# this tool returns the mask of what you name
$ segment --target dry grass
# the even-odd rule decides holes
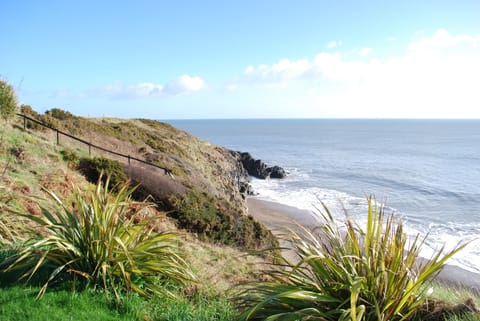
[[[198,280],[197,290],[222,295],[235,286],[241,283],[245,283],[264,278],[263,271],[269,263],[267,260],[259,256],[240,251],[229,246],[217,245],[200,241],[193,234],[184,234],[184,240],[183,249],[186,255],[185,259],[189,265],[193,268]]]

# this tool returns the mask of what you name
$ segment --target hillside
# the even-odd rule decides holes
[[[51,209],[55,207],[51,198],[46,194],[46,190],[52,191],[63,200],[69,200],[72,196],[74,186],[86,191],[93,185],[77,170],[77,163],[71,156],[74,152],[79,157],[88,157],[88,150],[76,147],[64,140],[59,146],[48,132],[32,129],[25,132],[20,118],[15,118],[9,124],[3,123],[0,127],[0,248],[0,258],[9,253],[7,249],[13,245],[22,243],[27,235],[27,228],[37,229],[30,220],[25,219],[12,211],[40,216],[41,208]],[[183,314],[178,318],[192,318],[197,319],[196,315],[201,315],[207,320],[216,319],[219,312],[230,316],[233,311],[226,299],[226,291],[239,282],[258,279],[264,260],[259,257],[248,255],[236,247],[211,243],[193,233],[187,233],[177,229],[175,219],[168,217],[167,212],[151,207],[147,215],[155,218],[156,231],[174,231],[181,234],[181,247],[184,258],[197,277],[197,283],[187,291],[197,299],[186,298],[178,303],[167,299],[161,309],[147,301],[142,301],[135,297],[127,297],[136,305],[133,312],[118,312],[111,302],[105,303],[105,307],[89,310],[94,319],[105,320],[94,313],[103,312],[116,316],[108,320],[116,319],[127,313],[126,319],[144,320],[154,318],[163,321],[163,314],[170,321],[169,315],[177,315],[180,308]],[[0,278],[0,285],[3,294],[0,298],[0,315],[10,315],[38,320],[57,318],[57,314],[71,313],[79,318],[79,307],[63,307],[65,301],[79,301],[59,290],[47,293],[46,298],[37,304],[34,298],[39,289],[33,285],[25,288],[21,286],[11,288],[8,282],[8,275],[2,274]],[[86,305],[94,305],[96,301],[104,302],[105,297],[97,293],[80,294]],[[18,295],[19,299],[12,300],[12,295]],[[30,309],[23,309],[26,304],[30,305]],[[59,300],[63,303],[51,303]],[[176,181],[181,179],[174,175]],[[181,182],[189,181],[184,178]]]
[[[180,194],[189,189],[195,188],[207,191],[210,194],[230,203],[236,211],[243,213],[245,208],[238,186],[238,174],[242,175],[242,171],[237,160],[225,148],[213,145],[197,138],[168,124],[152,120],[142,119],[92,118],[79,117],[57,109],[48,112],[44,115],[40,115],[28,108],[23,107],[23,112],[52,126],[58,128],[92,143],[113,151],[130,155],[168,168],[176,176],[174,181],[160,177],[161,183],[168,185],[161,188],[166,188],[165,194]],[[142,176],[138,171],[139,164],[133,164],[133,178],[142,182]],[[63,136],[61,145],[71,146],[76,143]],[[95,150],[95,153],[102,155],[102,151]],[[34,128],[41,129],[37,126],[28,125]],[[119,161],[126,162],[121,157]],[[144,176],[148,176],[152,173],[148,173]],[[109,158],[114,157],[109,154]]]
[[[199,139],[166,123],[144,119],[90,118],[79,117],[62,110],[54,109],[41,115],[28,106],[21,106],[22,113],[47,125],[93,145],[89,146],[31,121],[23,122],[20,117],[14,118],[18,128],[26,127],[27,132],[19,132],[17,141],[9,143],[13,146],[20,146],[30,139],[42,141],[44,145],[35,143],[37,149],[45,149],[37,153],[47,155],[52,154],[53,145],[56,150],[60,150],[60,155],[44,158],[41,162],[49,162],[46,168],[63,168],[56,163],[61,159],[67,161],[66,167],[72,172],[68,178],[63,179],[66,185],[71,178],[84,176],[91,182],[98,180],[98,174],[92,176],[91,172],[110,171],[115,167],[120,180],[130,179],[133,185],[139,185],[137,194],[140,200],[147,198],[155,203],[158,210],[167,211],[169,216],[175,219],[178,227],[197,234],[204,239],[245,248],[266,248],[276,244],[274,237],[263,225],[246,215],[245,195],[242,193],[248,183],[248,176],[238,156],[223,147],[214,145]],[[65,175],[61,173],[48,173],[56,180],[61,180]],[[26,170],[21,163],[18,172]],[[129,159],[115,154],[129,155]],[[154,164],[162,168],[151,166],[147,163]],[[98,146],[110,152],[91,146]]]

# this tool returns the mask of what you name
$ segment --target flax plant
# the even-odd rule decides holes
[[[76,187],[71,205],[62,201],[54,193],[48,192],[57,205],[57,209],[53,211],[43,208],[41,216],[29,215],[22,215],[38,224],[40,228],[32,230],[33,236],[27,241],[16,255],[8,259],[9,263],[6,271],[13,270],[22,271],[21,277],[30,280],[43,267],[51,268],[48,277],[37,296],[41,297],[52,282],[67,277],[86,280],[86,284],[92,286],[102,285],[107,295],[112,292],[119,301],[123,291],[133,291],[146,296],[165,291],[161,284],[166,282],[184,285],[195,278],[179,253],[177,236],[173,233],[167,232],[156,233],[148,221],[134,223],[136,216],[149,204],[132,202],[131,195],[133,191],[125,184],[119,188],[116,194],[108,193],[108,179],[104,187],[100,181],[94,190],[83,192]],[[134,207],[135,213],[126,215]]]
[[[427,237],[408,238],[404,231],[402,222],[395,220],[393,215],[386,217],[383,206],[378,206],[374,199],[368,198],[367,224],[364,229],[347,217],[343,228],[337,224],[326,207],[320,212],[326,223],[311,231],[301,227],[298,233],[291,231],[284,237],[297,256],[296,261],[281,257],[278,265],[273,269],[266,272],[271,281],[249,284],[241,290],[236,300],[237,306],[241,312],[237,320],[354,320],[407,320],[421,307],[425,299],[425,287],[440,270],[445,262],[466,245],[460,245],[451,251],[440,250],[429,260],[419,260],[420,251]]]

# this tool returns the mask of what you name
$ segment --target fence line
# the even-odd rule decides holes
[[[113,151],[97,145],[93,144],[82,139],[67,133],[40,121],[32,118],[23,114],[17,113],[18,116],[23,117],[23,122],[24,130],[27,130],[27,121],[30,121],[49,129],[56,132],[56,141],[58,146],[60,143],[60,134],[82,143],[88,146],[89,154],[90,156],[92,147],[111,154],[121,157],[126,158],[129,166],[131,165],[131,160],[135,161],[154,167],[164,170],[164,173],[167,174],[173,178],[173,174],[171,170],[165,167],[160,166],[134,157]]]

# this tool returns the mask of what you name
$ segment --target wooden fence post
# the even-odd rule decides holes
[[[57,145],[59,145],[59,133],[58,129],[56,129],[56,133]]]
[[[26,131],[26,124],[27,120],[25,116],[23,116],[24,124],[24,131]]]

